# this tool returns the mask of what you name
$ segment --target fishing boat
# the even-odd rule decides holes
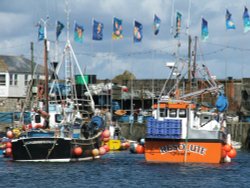
[[[48,75],[47,56],[47,36],[44,37],[44,51],[45,81],[44,85],[38,87],[38,95],[36,102],[34,102],[31,111],[31,123],[27,125],[23,125],[21,119],[19,125],[12,128],[12,130],[8,130],[7,135],[11,140],[11,151],[9,154],[13,161],[52,162],[64,162],[90,160],[98,158],[107,151],[102,146],[102,135],[105,129],[103,120],[101,116],[95,113],[95,108],[93,99],[89,91],[89,95],[84,99],[78,99],[77,96],[73,68],[72,56],[84,83],[84,86],[88,92],[88,86],[85,80],[74,52],[71,45],[68,34],[67,42],[66,43],[61,64],[55,63],[54,66],[54,72],[53,74],[55,78],[52,82],[52,86],[49,91],[48,83],[49,73]],[[54,86],[58,88],[57,93],[62,94],[58,86],[58,73],[63,62],[65,66],[65,86],[67,87],[67,91],[64,96],[53,93]],[[45,32],[47,20],[43,21]],[[27,94],[27,101],[31,97]]]
[[[226,126],[225,112],[228,106],[228,101],[224,94],[223,85],[216,82],[209,72],[207,67],[203,64],[200,68],[198,64],[194,65],[197,72],[193,75],[200,73],[201,77],[200,78],[201,82],[205,82],[207,87],[191,89],[192,88],[180,89],[181,81],[186,77],[181,73],[185,72],[183,67],[188,64],[186,60],[168,63],[167,66],[172,69],[170,77],[166,82],[158,99],[157,103],[153,105],[153,118],[149,119],[147,123],[147,131],[145,141],[145,158],[147,162],[172,163],[214,163],[229,162],[236,156],[236,152],[231,143],[231,138]],[[204,108],[199,100],[199,96],[203,96],[206,94],[211,94],[209,98],[217,96],[218,98],[213,108]],[[197,84],[199,78],[196,76],[193,80],[195,79]],[[166,88],[166,86],[171,86],[170,88]],[[193,82],[191,86],[195,86]]]

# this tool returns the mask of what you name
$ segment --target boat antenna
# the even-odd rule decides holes
[[[189,35],[189,30],[190,22],[190,18],[191,4],[191,0],[189,0],[188,11],[188,17],[186,27],[186,34]]]
[[[172,0],[172,8],[171,13],[172,11],[171,16],[171,23],[170,34],[173,34],[173,30],[174,18],[174,8],[175,0]]]

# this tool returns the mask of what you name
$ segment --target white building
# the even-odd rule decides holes
[[[0,112],[16,111],[19,109],[17,109],[20,105],[20,100],[25,99],[27,91],[27,87],[31,79],[32,75],[32,70],[31,72],[32,66],[31,61],[21,56],[12,56],[0,55]],[[44,78],[44,70],[43,66],[39,65],[40,64],[36,65],[35,62],[33,66],[35,69],[34,78],[38,80]]]

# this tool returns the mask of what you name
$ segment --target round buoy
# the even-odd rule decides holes
[[[110,136],[110,131],[106,129],[107,130],[104,130],[102,134],[103,138],[111,137]]]
[[[12,148],[12,143],[11,142],[7,142],[6,144],[6,148]]]
[[[106,144],[103,146],[106,152],[109,152],[110,150],[109,146]]]
[[[237,154],[237,152],[233,147],[228,153],[227,151],[227,156],[231,158],[235,158]]]
[[[144,152],[144,147],[141,145],[137,145],[136,149],[136,153],[139,154],[143,154]]]
[[[223,151],[224,149],[227,153],[228,152],[232,149],[231,145],[227,144],[223,146]]]
[[[129,142],[125,142],[125,147],[127,150],[130,146],[130,143]]]
[[[12,139],[14,136],[13,132],[9,130],[9,132],[8,130],[6,134],[9,139]]]
[[[224,158],[227,156],[227,152],[226,151],[222,149],[221,157]]]
[[[73,151],[76,156],[78,156],[82,155],[83,151],[81,147],[75,147]]]
[[[94,156],[98,156],[99,154],[99,150],[96,148],[92,150],[92,155]]]
[[[121,150],[125,150],[126,148],[126,143],[122,142],[124,143],[121,143],[121,147],[120,148]]]
[[[106,153],[106,149],[104,147],[100,147],[99,149],[99,153],[100,155],[104,155]]]
[[[12,149],[10,148],[6,148],[5,153],[6,156],[11,156],[12,152]]]
[[[103,141],[106,142],[108,142],[110,139],[110,137],[103,137]]]

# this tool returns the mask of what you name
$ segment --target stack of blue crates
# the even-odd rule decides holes
[[[181,119],[166,119],[162,121],[161,121],[154,119],[149,119],[147,122],[147,129],[146,138],[158,138],[173,139],[177,139],[181,138],[182,131],[181,127],[182,123]]]

